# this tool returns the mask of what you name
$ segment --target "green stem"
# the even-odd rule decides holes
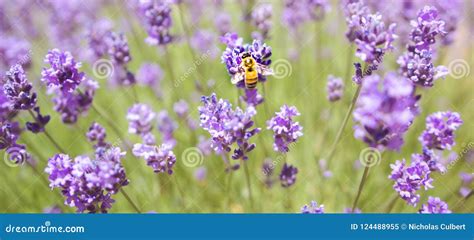
[[[369,166],[366,166],[364,170],[364,172],[360,182],[357,194],[352,206],[352,211],[350,212],[354,212],[355,208],[356,208],[362,191],[366,181],[368,174],[369,170]]]
[[[168,49],[169,48],[165,46],[164,48],[166,60],[167,68],[170,75],[172,86],[172,92],[173,98],[175,102],[178,101],[177,90],[175,83],[178,79],[175,78],[175,73],[174,75],[173,66],[170,64],[174,61],[171,60],[173,59]]]
[[[120,191],[126,199],[134,209],[137,213],[141,213],[140,209],[137,206],[129,196],[123,188],[121,188]]]
[[[399,199],[399,195],[397,194],[390,202],[385,211],[385,213],[390,213],[396,204],[398,199]]]
[[[353,111],[358,98],[362,87],[362,83],[360,83],[357,88],[355,93],[353,97],[348,110],[347,111],[342,124],[337,133],[336,138],[331,148],[328,156],[327,159],[328,164],[329,164],[335,152],[337,145],[340,141],[345,128],[351,115]]]

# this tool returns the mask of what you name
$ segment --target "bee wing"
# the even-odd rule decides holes
[[[273,70],[267,66],[260,64],[258,64],[258,70],[259,74],[266,76],[271,75],[273,75]]]
[[[244,73],[242,72],[237,72],[237,73],[233,75],[231,79],[231,83],[235,85],[236,84],[243,80],[244,80]]]

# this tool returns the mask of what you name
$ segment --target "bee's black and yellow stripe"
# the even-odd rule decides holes
[[[245,84],[246,88],[250,89],[254,89],[256,87],[258,80],[258,74],[256,70],[252,68],[248,68],[245,75]]]

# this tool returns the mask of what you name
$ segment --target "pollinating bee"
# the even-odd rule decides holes
[[[243,52],[241,56],[242,62],[239,67],[239,71],[235,74],[233,76],[231,80],[232,84],[236,84],[244,80],[245,86],[248,89],[255,89],[258,81],[259,75],[264,76],[273,75],[273,71],[268,67],[259,63],[253,58],[249,52]]]

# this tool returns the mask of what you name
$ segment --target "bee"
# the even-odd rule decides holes
[[[244,80],[245,86],[248,89],[253,89],[257,86],[258,78],[259,74],[265,76],[272,75],[273,71],[268,67],[264,65],[257,63],[255,59],[251,55],[248,51],[241,54],[242,62],[239,67],[239,71],[233,76],[231,80],[232,84],[236,84]]]

